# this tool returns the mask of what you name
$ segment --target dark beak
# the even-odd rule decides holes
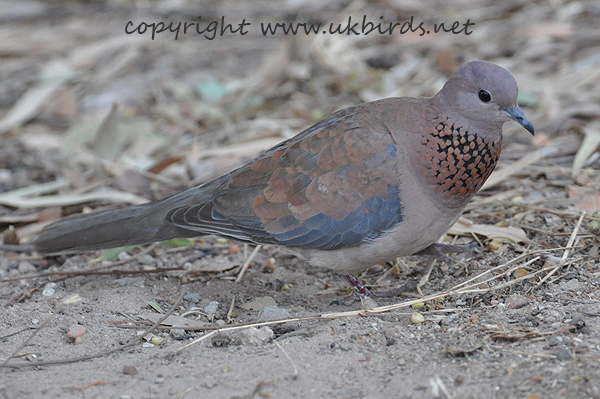
[[[504,110],[510,115],[510,117],[522,126],[533,135],[534,133],[534,128],[530,121],[528,120],[522,110],[517,106]]]

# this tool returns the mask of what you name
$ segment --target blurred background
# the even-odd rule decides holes
[[[273,397],[524,398],[600,398],[598,366],[600,219],[590,220],[600,201],[600,0],[327,0],[137,0],[0,0],[0,231],[4,244],[27,244],[45,224],[71,214],[153,200],[201,184],[240,165],[340,108],[389,96],[432,96],[461,64],[476,59],[498,63],[514,75],[520,87],[519,104],[537,131],[534,137],[514,122],[506,123],[500,165],[444,240],[456,244],[480,243],[478,255],[458,256],[423,277],[418,256],[372,267],[357,277],[376,290],[417,285],[411,296],[437,294],[435,301],[387,314],[301,322],[280,345],[233,343],[220,334],[172,358],[164,356],[191,336],[179,327],[125,351],[80,363],[12,372],[0,385],[3,397],[194,397],[227,398]],[[179,290],[187,294],[175,310],[181,320],[212,326],[268,320],[260,310],[277,305],[277,318],[313,316],[345,309],[331,301],[349,293],[346,281],[330,270],[313,268],[272,246],[258,250],[224,240],[210,239],[104,252],[92,261],[92,254],[41,258],[29,252],[0,251],[0,299],[6,306],[0,314],[0,359],[22,352],[11,364],[87,356],[119,347],[134,336],[129,324],[156,323],[161,309],[171,309]],[[260,23],[341,25],[343,31],[349,20],[360,25],[362,20],[401,24],[393,34],[286,34],[263,35]],[[194,31],[151,35],[150,23],[177,27],[179,23],[199,23],[200,31],[217,27],[212,41]],[[65,335],[76,323],[88,329],[81,346],[65,343]],[[79,291],[83,302],[63,309],[60,299]],[[237,28],[245,20],[247,33],[220,33],[223,22]],[[456,31],[421,34],[422,29],[432,32],[441,24]],[[424,315],[425,324],[410,315],[416,310]],[[414,32],[398,33],[411,20]],[[242,265],[251,265],[242,280]]]
[[[494,194],[496,186],[532,203],[540,196],[557,198],[556,206],[573,206],[593,212],[599,200],[598,158],[595,152],[600,142],[600,3],[596,1],[405,1],[395,0],[365,1],[265,0],[248,2],[167,0],[147,1],[72,1],[0,0],[0,228],[15,225],[20,237],[30,237],[49,221],[92,207],[156,199],[209,180],[249,160],[280,141],[295,134],[336,109],[389,96],[431,96],[439,90],[449,75],[462,63],[479,58],[502,65],[514,75],[520,87],[519,103],[537,130],[534,138],[514,123],[507,124],[501,166],[514,165],[490,184],[486,195]],[[350,16],[353,22],[412,22],[431,31],[442,22],[447,29],[458,20],[458,34],[439,32],[421,36],[419,32],[359,35],[333,34],[262,35],[260,23],[299,23],[346,24]],[[212,41],[194,31],[195,25],[186,34],[162,32],[152,39],[150,32],[125,34],[125,25],[197,22],[201,30],[226,22],[236,27],[245,20],[247,34],[218,32]],[[471,24],[466,35],[462,25]]]

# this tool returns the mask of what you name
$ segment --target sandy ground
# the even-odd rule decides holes
[[[596,304],[598,299],[597,277],[575,275],[528,295],[528,304],[517,309],[507,308],[506,300],[534,287],[525,285],[499,295],[459,295],[436,303],[454,311],[443,313],[421,311],[427,321],[416,325],[411,322],[411,308],[381,314],[302,321],[283,329],[272,327],[277,333],[276,341],[250,330],[228,331],[172,354],[177,349],[204,333],[155,333],[166,339],[159,345],[146,342],[106,356],[72,364],[3,370],[2,391],[6,398],[28,397],[69,398],[91,397],[148,398],[184,397],[213,398],[252,397],[415,398],[419,397],[486,398],[560,398],[596,397],[598,393],[598,367],[599,323]],[[54,295],[46,297],[34,292],[32,298],[6,308],[0,319],[5,333],[38,326],[54,312],[61,299],[73,293],[81,294],[81,302],[67,307],[54,317],[13,362],[65,359],[97,353],[117,347],[132,338],[134,331],[112,326],[113,321],[137,321],[155,313],[147,304],[152,300],[165,310],[182,289],[200,302],[185,300],[176,308],[178,313],[208,306],[209,302],[219,301],[215,320],[225,320],[232,296],[240,303],[267,296],[294,318],[361,309],[361,302],[342,306],[329,304],[337,296],[334,289],[322,290],[326,286],[344,286],[346,281],[331,273],[309,268],[292,258],[278,263],[273,273],[260,273],[240,283],[215,279],[182,285],[179,278],[169,273],[137,277],[113,275],[77,277],[58,283]],[[1,340],[3,357],[16,348],[33,330],[28,330]],[[87,330],[80,344],[66,343],[66,331],[74,324],[85,326]],[[435,292],[454,278],[438,270],[433,272],[428,291]],[[239,309],[235,324],[258,320],[260,312]],[[205,314],[188,319],[202,321],[201,325],[214,325]],[[177,258],[158,256],[164,263],[177,264]],[[131,270],[143,270],[144,264],[132,263]],[[283,283],[292,288],[284,291],[273,289]],[[72,260],[86,267],[84,256]]]

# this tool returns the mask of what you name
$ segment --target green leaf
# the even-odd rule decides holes
[[[162,242],[162,244],[168,247],[176,248],[185,247],[190,247],[194,245],[194,241],[187,239],[170,239],[172,240],[167,240]]]
[[[125,246],[127,247],[122,247],[110,249],[102,251],[101,255],[97,258],[93,260],[93,263],[97,263],[106,260],[112,260],[117,259],[118,255],[122,252],[128,252],[135,248],[135,246]]]
[[[162,309],[156,302],[150,301],[148,304],[155,310],[159,313],[163,314],[165,312]]]

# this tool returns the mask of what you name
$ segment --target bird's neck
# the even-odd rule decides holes
[[[431,114],[431,124],[427,127],[426,132],[416,145],[417,157],[422,175],[431,192],[444,207],[453,208],[464,207],[469,200],[481,187],[495,167],[500,153],[502,139],[501,134],[495,135],[496,141],[480,134],[475,129],[465,124],[436,112]]]

